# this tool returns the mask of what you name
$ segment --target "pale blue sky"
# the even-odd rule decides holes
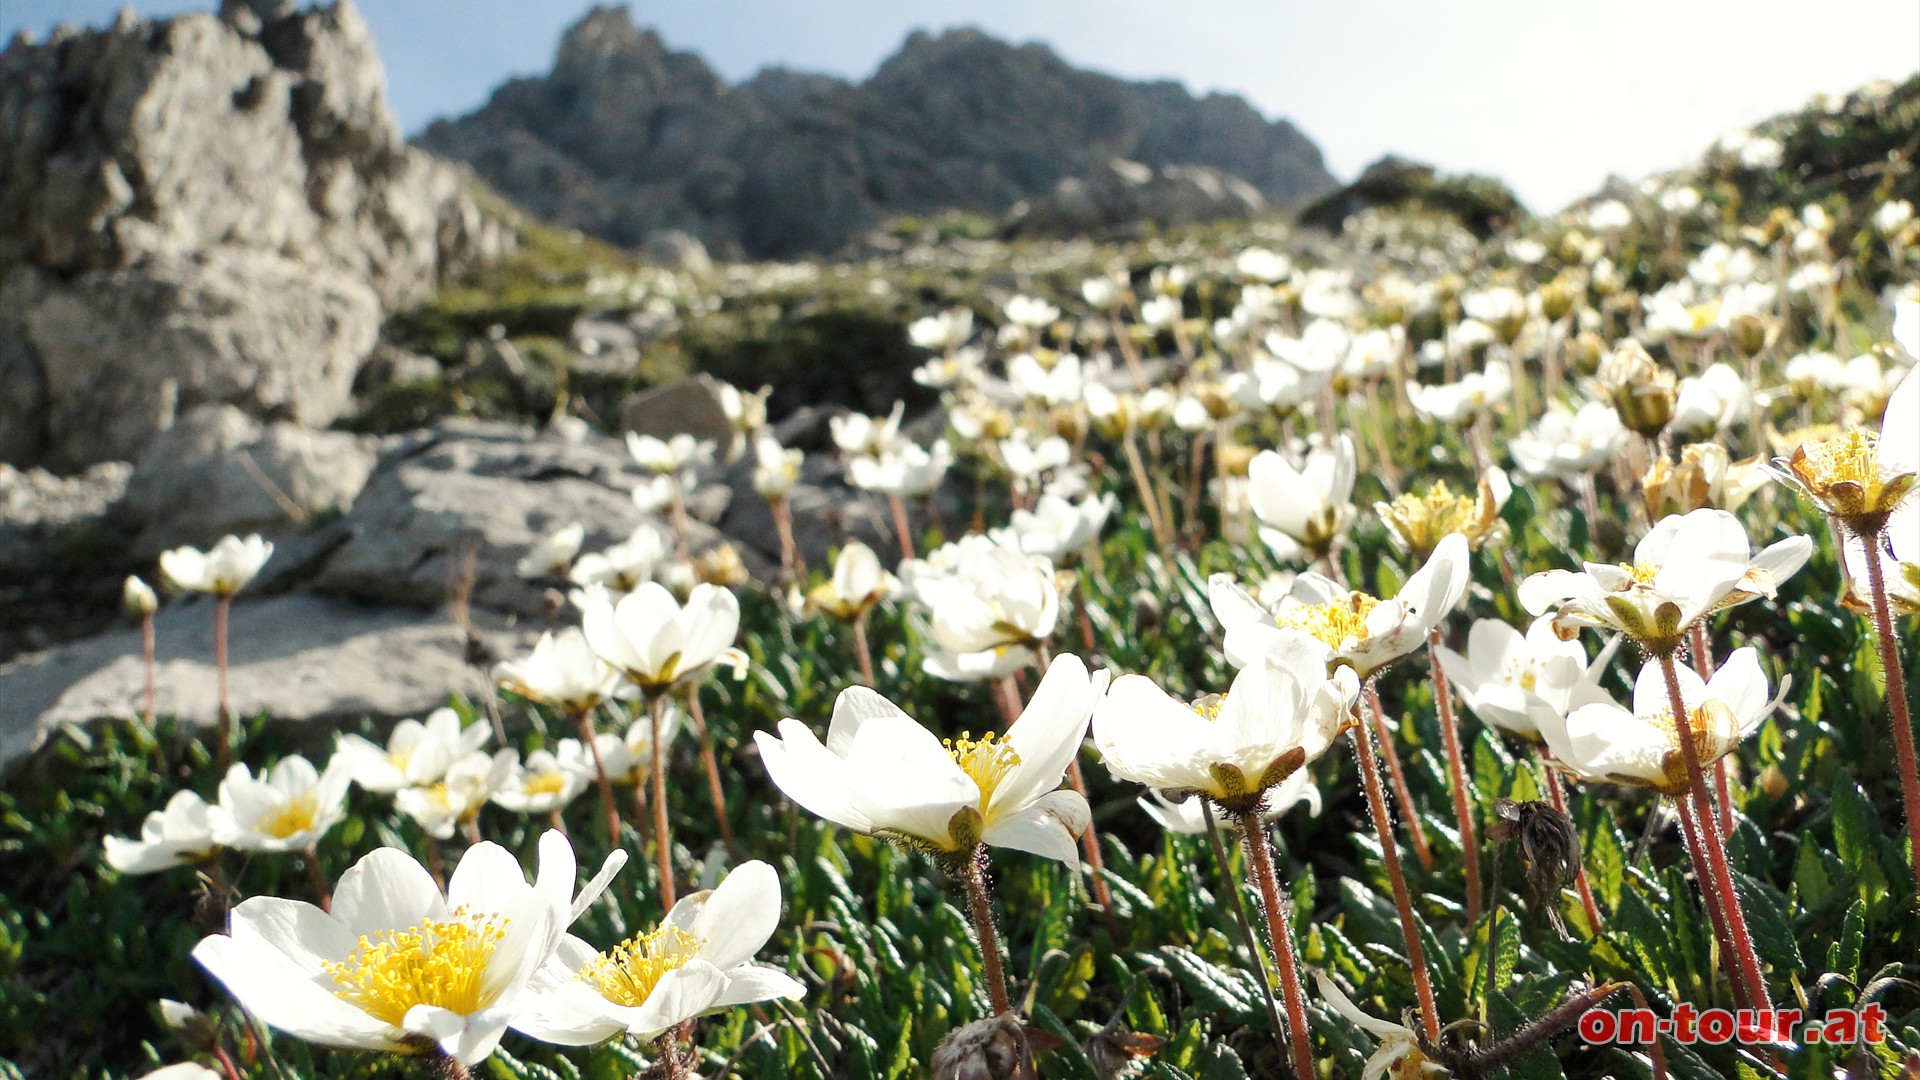
[[[1537,210],[1549,210],[1596,189],[1610,171],[1632,178],[1685,163],[1721,132],[1802,104],[1815,91],[1842,91],[1876,77],[1900,78],[1920,68],[1920,5],[1911,0],[1713,0],[1615,0],[1606,4],[1541,3],[1537,0],[1192,0],[1177,6],[1159,0],[827,0],[803,5],[786,0],[636,0],[635,20],[659,28],[670,46],[697,52],[732,80],[771,63],[858,78],[869,73],[911,29],[974,25],[1011,40],[1043,40],[1074,63],[1130,77],[1173,77],[1196,89],[1241,92],[1266,114],[1287,116],[1322,147],[1334,172],[1346,179],[1386,151],[1503,177]],[[406,130],[479,105],[499,81],[547,69],[561,31],[590,5],[580,0],[360,0],[386,61],[393,104]],[[121,5],[115,0],[5,0],[0,3],[0,35],[24,26],[41,32],[56,22],[104,23]],[[174,0],[137,0],[136,10],[158,13],[212,6]]]

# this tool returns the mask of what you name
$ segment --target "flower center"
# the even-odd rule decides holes
[[[1209,721],[1217,721],[1220,714],[1226,703],[1228,694],[1223,693],[1214,693],[1202,697],[1194,701],[1190,706],[1193,712]]]
[[[259,820],[254,827],[254,832],[279,839],[285,839],[297,833],[314,829],[317,816],[317,793],[309,792],[293,799],[285,805]]]
[[[1530,693],[1535,691],[1539,674],[1539,661],[1530,658],[1515,661],[1510,665],[1503,680],[1508,685],[1515,686]]]
[[[1851,481],[1866,486],[1877,485],[1881,477],[1877,454],[1877,439],[1871,432],[1852,430],[1822,441],[1808,448],[1806,466],[1811,478],[1824,487]]]
[[[1349,639],[1365,639],[1368,635],[1365,621],[1368,615],[1380,602],[1377,598],[1355,591],[1346,600],[1317,605],[1285,605],[1275,613],[1275,626],[1302,631],[1339,652]]]
[[[446,920],[428,919],[406,929],[384,931],[371,937],[363,936],[344,961],[325,964],[324,969],[334,982],[336,995],[386,1023],[400,1025],[409,1010],[418,1005],[438,1006],[462,1015],[476,1013],[492,1002],[484,977],[493,952],[505,936],[505,919],[496,915],[476,919],[462,908]]]
[[[1660,569],[1659,565],[1622,563],[1617,565],[1623,570],[1630,574],[1634,583],[1644,585],[1652,585]]]
[[[635,936],[592,959],[578,972],[578,978],[592,984],[599,993],[610,1001],[628,1007],[642,1006],[664,976],[695,958],[702,944],[700,940],[674,926],[665,925],[651,932]]]
[[[560,794],[566,787],[566,777],[564,773],[556,770],[529,775],[523,783],[523,791],[529,795]]]
[[[979,811],[985,817],[994,792],[998,786],[1022,760],[1010,744],[999,741],[998,733],[988,732],[976,741],[965,731],[958,739],[944,741],[947,750],[964,772],[976,783],[981,795]]]

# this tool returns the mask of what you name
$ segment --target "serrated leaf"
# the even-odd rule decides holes
[[[1837,939],[1830,944],[1827,955],[1826,967],[1829,972],[1839,973],[1851,982],[1858,982],[1859,964],[1865,940],[1865,907],[1862,901],[1856,900],[1848,906]]]

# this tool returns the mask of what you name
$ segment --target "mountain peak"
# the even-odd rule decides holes
[[[1011,44],[973,27],[914,33],[863,83],[773,68],[731,88],[695,54],[673,51],[620,5],[594,8],[565,33],[551,75],[510,82],[474,115],[433,124],[419,139],[425,148],[466,162],[503,193],[545,217],[623,245],[639,247],[658,231],[683,230],[723,254],[778,258],[837,249],[889,217],[955,210],[997,214],[1070,178],[1092,176],[1116,157],[1161,166],[1201,165],[1247,180],[1270,202],[1291,202],[1334,187],[1317,148],[1284,120],[1268,120],[1242,98],[1214,94],[1199,99],[1177,82],[1137,83],[1074,67],[1042,43]]]

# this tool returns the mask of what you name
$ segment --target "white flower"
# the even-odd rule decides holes
[[[1468,652],[1464,656],[1442,645],[1434,650],[1444,672],[1469,709],[1484,722],[1526,740],[1540,742],[1542,717],[1563,717],[1572,705],[1576,687],[1588,676],[1589,666],[1584,649],[1577,640],[1563,640],[1553,629],[1551,618],[1542,617],[1530,624],[1525,634],[1499,619],[1477,619],[1468,634]]]
[[[692,490],[696,480],[695,474],[689,470],[677,478],[670,474],[656,474],[636,484],[632,491],[632,501],[636,508],[645,514],[658,515],[672,505],[676,497]]]
[[[837,553],[831,578],[809,592],[806,603],[809,608],[824,611],[837,618],[850,621],[859,617],[875,605],[900,589],[900,582],[881,565],[877,556],[867,545],[853,540]]]
[[[536,580],[565,574],[581,548],[585,535],[584,525],[575,522],[543,538],[516,564],[516,571],[521,577]]]
[[[1707,508],[1663,519],[1636,547],[1633,564],[1586,564],[1582,572],[1554,570],[1532,575],[1519,585],[1518,598],[1529,613],[1538,616],[1554,610],[1554,626],[1569,637],[1581,626],[1620,630],[1653,654],[1669,653],[1680,645],[1686,630],[1697,620],[1718,608],[1735,590],[1749,570],[1750,550],[1746,533],[1737,518],[1723,510]]]
[[[124,874],[146,874],[203,861],[211,857],[217,849],[209,805],[194,792],[184,790],[172,795],[164,809],[151,812],[144,819],[139,840],[108,835],[103,841],[106,861],[115,870]]]
[[[204,592],[223,597],[231,597],[254,578],[273,552],[273,545],[255,534],[243,539],[230,535],[224,537],[205,553],[187,545],[161,553],[159,564],[163,579],[177,590]]]
[[[1033,661],[1034,647],[1051,636],[1059,614],[1059,594],[1051,561],[1042,556],[1022,554],[987,537],[973,534],[933,552],[926,561],[902,569],[916,598],[928,609],[933,642],[922,663],[927,672],[939,678],[960,681],[1000,678]]]
[[[1296,577],[1287,596],[1271,608],[1261,605],[1227,574],[1215,574],[1208,583],[1211,609],[1225,631],[1224,652],[1230,664],[1240,668],[1266,655],[1282,642],[1304,635],[1322,643],[1331,666],[1350,666],[1362,680],[1425,643],[1428,631],[1443,620],[1465,592],[1469,569],[1469,547],[1463,535],[1454,532],[1441,540],[1424,566],[1408,578],[1394,599],[1382,599],[1347,589],[1321,574],[1309,572]]]
[[[1173,699],[1152,680],[1138,675],[1121,675],[1095,709],[1091,733],[1104,762],[1115,777],[1172,795],[1202,795],[1234,813],[1251,813],[1261,806],[1261,797],[1323,753],[1347,726],[1350,710],[1359,693],[1359,681],[1345,668],[1329,680],[1323,652],[1312,642],[1298,639],[1276,643],[1275,648],[1245,665],[1225,695],[1209,695],[1190,705]]]
[[[1084,279],[1080,287],[1081,295],[1090,306],[1101,311],[1110,311],[1118,305],[1127,285],[1111,276]]]
[[[491,793],[491,802],[513,812],[527,814],[546,814],[565,806],[585,790],[594,777],[591,768],[583,769],[572,763],[564,762],[553,753],[545,750],[537,750],[530,753],[523,764],[517,762],[503,784]]]
[[[1015,295],[1003,305],[1003,312],[1008,321],[1014,325],[1031,329],[1040,329],[1049,326],[1059,318],[1060,312],[1058,308],[1037,298],[1025,295]]]
[[[1156,790],[1151,790],[1137,801],[1148,816],[1169,831],[1185,835],[1198,835],[1206,832],[1207,803],[1205,799],[1193,797],[1177,801]],[[1322,797],[1308,770],[1302,768],[1266,792],[1261,815],[1264,821],[1274,821],[1302,802],[1307,805],[1309,816],[1318,817],[1322,809]]]
[[[1483,371],[1468,372],[1456,383],[1440,385],[1411,384],[1406,388],[1413,407],[1427,417],[1445,424],[1457,424],[1506,401],[1513,387],[1507,363],[1495,361],[1487,364]]]
[[[908,326],[908,338],[916,346],[935,351],[946,351],[963,345],[971,336],[973,327],[973,312],[966,307],[955,307],[935,315],[920,318]]]
[[[802,996],[804,986],[780,971],[751,962],[778,926],[781,904],[779,878],[772,866],[757,860],[743,863],[713,889],[682,897],[658,928],[634,936],[601,954],[576,936],[565,936],[551,961],[535,977],[529,1001],[512,1023],[514,1029],[541,1041],[567,1046],[598,1044],[623,1033],[649,1039],[683,1022],[726,1007]]]
[[[248,1012],[275,1029],[319,1045],[410,1053],[436,1049],[469,1066],[490,1055],[521,1004],[522,990],[556,950],[568,925],[598,896],[626,856],[616,849],[578,897],[571,896],[576,869],[573,852],[562,834],[548,831],[540,840],[538,877],[530,886],[512,854],[488,841],[466,850],[442,894],[427,871],[403,851],[384,847],[365,856],[341,878],[328,913],[308,903],[272,897],[251,897],[232,910],[230,933],[203,938],[192,955]]]
[[[123,608],[130,614],[143,616],[152,614],[158,607],[158,598],[153,588],[137,576],[129,575],[123,583]]]
[[[937,439],[929,450],[903,439],[877,456],[857,456],[848,463],[847,480],[855,487],[881,494],[903,498],[925,498],[939,487],[953,461],[951,447],[945,439]]]
[[[1235,269],[1238,275],[1246,280],[1270,284],[1282,281],[1289,277],[1293,270],[1291,261],[1287,256],[1259,247],[1250,247],[1240,252],[1235,259]]]
[[[684,606],[675,601],[672,593],[658,583],[648,581],[615,603],[606,590],[590,587],[584,596],[583,629],[589,645],[603,659],[649,696],[701,680],[715,663],[724,662],[740,670],[746,658],[732,645],[739,631],[739,602],[730,591],[704,582],[693,587]]]
[[[989,733],[976,740],[964,735],[945,744],[876,692],[860,685],[843,691],[837,700],[824,746],[804,723],[790,718],[779,723],[779,738],[762,731],[755,736],[770,776],[789,798],[822,818],[856,831],[900,839],[935,852],[965,857],[979,844],[1017,849],[1078,866],[1075,838],[1089,823],[1088,805],[1078,793],[1062,789],[1063,774],[1084,740],[1090,715],[1111,678],[1105,670],[1090,674],[1077,656],[1063,654],[1055,658],[1020,718],[1002,735]]]
[[[1715,363],[1699,376],[1691,376],[1681,380],[1670,425],[1675,432],[1704,435],[1711,435],[1745,421],[1751,410],[1753,397],[1744,375],[1727,363]]]
[[[1334,448],[1315,448],[1308,453],[1303,468],[1297,469],[1277,451],[1261,451],[1249,465],[1249,495],[1255,515],[1261,523],[1260,537],[1283,558],[1292,556],[1296,544],[1315,552],[1324,552],[1350,527],[1356,513],[1351,500],[1357,470],[1355,451],[1351,438],[1343,433]]]
[[[660,476],[680,472],[692,464],[710,462],[713,458],[715,446],[711,441],[696,440],[693,435],[686,433],[677,434],[665,440],[649,435],[627,432],[626,443],[631,456],[643,468]]]
[[[615,785],[630,786],[647,783],[650,778],[652,755],[652,722],[650,717],[641,717],[630,724],[624,735],[607,732],[597,733],[594,743],[609,781]],[[593,751],[577,739],[565,739],[558,745],[556,755],[562,767],[594,776],[596,768]],[[670,701],[661,720],[662,745],[670,746],[683,725],[684,718],[680,709]]]
[[[1033,510],[1017,509],[1012,511],[1009,526],[993,530],[990,534],[997,543],[1025,554],[1038,555],[1057,561],[1096,542],[1109,517],[1119,506],[1118,498],[1110,492],[1099,496],[1089,495],[1078,503],[1051,492],[1041,494]]]
[[[943,390],[953,387],[970,387],[977,383],[985,354],[982,348],[974,346],[958,348],[945,355],[936,355],[915,369],[913,379],[918,384],[932,389]]]
[[[441,780],[455,761],[483,747],[493,733],[487,724],[475,724],[462,729],[460,716],[452,709],[443,707],[430,714],[425,722],[403,718],[392,730],[385,749],[358,735],[341,735],[333,760],[347,761],[351,780],[369,792],[391,793],[407,787],[427,787]]]
[[[1903,199],[1888,201],[1877,208],[1871,219],[1874,228],[1884,236],[1892,236],[1900,232],[1914,218],[1914,209],[1911,202]]]
[[[192,1062],[182,1062],[160,1068],[142,1075],[136,1080],[226,1080],[221,1074],[205,1066]]]
[[[889,416],[883,420],[856,413],[847,413],[829,417],[829,428],[833,441],[842,452],[851,457],[879,455],[890,449],[898,437],[900,425],[904,415],[905,401],[897,401]]]
[[[1574,413],[1556,403],[1548,408],[1539,421],[1527,434],[1511,439],[1507,445],[1517,469],[1526,476],[1571,479],[1593,472],[1610,460],[1624,440],[1626,432],[1614,407],[1604,402],[1586,402]]]
[[[1503,285],[1490,287],[1466,293],[1461,298],[1461,307],[1466,316],[1495,327],[1517,320],[1523,320],[1527,317],[1528,309],[1525,296],[1516,289]]]
[[[1613,232],[1623,230],[1633,223],[1632,210],[1624,203],[1616,199],[1608,199],[1595,204],[1587,210],[1587,227],[1599,232]]]
[[[1174,398],[1164,388],[1154,387],[1138,394],[1116,394],[1101,382],[1087,382],[1082,396],[1094,428],[1111,438],[1120,438],[1131,431],[1156,429],[1167,421],[1174,409]]]
[[[1896,295],[1891,333],[1895,343],[1910,363],[1920,359],[1920,282],[1906,286]]]
[[[452,836],[456,826],[474,820],[493,794],[508,784],[517,765],[517,752],[504,747],[491,755],[475,751],[453,762],[442,779],[429,786],[403,788],[395,794],[395,806],[415,821],[431,837],[444,840]]]
[[[1784,147],[1780,142],[1771,138],[1762,137],[1749,139],[1738,151],[1739,163],[1747,169],[1764,170],[1778,168],[1783,161]]]
[[[1659,204],[1663,210],[1670,214],[1679,215],[1690,213],[1700,207],[1701,199],[1699,191],[1692,187],[1683,185],[1663,190],[1659,197]]]
[[[1037,442],[1023,429],[998,442],[998,448],[1002,463],[1014,479],[1016,487],[1024,490],[1045,473],[1066,466],[1071,459],[1071,448],[1063,437],[1049,436]]]
[[[530,655],[520,660],[499,662],[492,671],[496,682],[521,696],[553,706],[571,715],[584,715],[605,701],[621,695],[627,686],[621,676],[595,654],[581,629],[567,626],[557,634],[550,631],[543,633]]]
[[[1873,555],[1880,562],[1890,613],[1895,617],[1920,615],[1920,500],[1909,499],[1889,517],[1883,543],[1873,548]],[[1856,534],[1849,532],[1843,536],[1843,566],[1847,591],[1845,602],[1854,610],[1871,615],[1873,602],[1868,577],[1868,550]]]
[[[764,498],[772,499],[787,496],[799,482],[805,457],[803,450],[783,448],[773,435],[764,433],[754,440],[755,466],[752,479],[754,490]]]
[[[345,798],[351,782],[352,762],[334,757],[323,774],[302,756],[285,757],[256,780],[246,764],[234,764],[219,786],[218,801],[209,811],[215,839],[221,846],[247,851],[296,852],[315,847],[322,836],[345,817]]]
[[[573,564],[569,577],[574,584],[584,586],[602,586],[617,592],[630,592],[652,578],[667,554],[667,542],[658,530],[643,522],[634,529],[627,540],[601,551],[582,556]]]
[[[1183,315],[1183,307],[1180,298],[1175,295],[1159,294],[1140,304],[1140,319],[1143,325],[1153,329],[1161,329],[1174,325]]]
[[[1418,1080],[1430,1076],[1441,1077],[1450,1075],[1447,1069],[1426,1057],[1414,1032],[1404,1026],[1370,1016],[1363,1012],[1322,972],[1315,971],[1314,975],[1322,998],[1334,1011],[1378,1040],[1378,1046],[1364,1066],[1362,1080],[1379,1080],[1384,1076],[1395,1080]]]
[[[1610,700],[1579,706],[1560,724],[1549,722],[1540,728],[1559,765],[1585,779],[1648,787],[1673,796],[1690,786],[1667,686],[1660,661],[1648,661],[1636,680],[1631,712]],[[1704,684],[1688,664],[1674,664],[1700,764],[1708,767],[1755,731],[1779,701],[1769,701],[1767,680],[1753,647],[1735,650]]]
[[[1033,354],[1022,352],[1007,362],[1008,379],[1014,390],[1022,396],[1042,405],[1053,407],[1077,402],[1081,396],[1084,384],[1082,360],[1077,355],[1069,354],[1058,357],[1050,368],[1042,364]]]

